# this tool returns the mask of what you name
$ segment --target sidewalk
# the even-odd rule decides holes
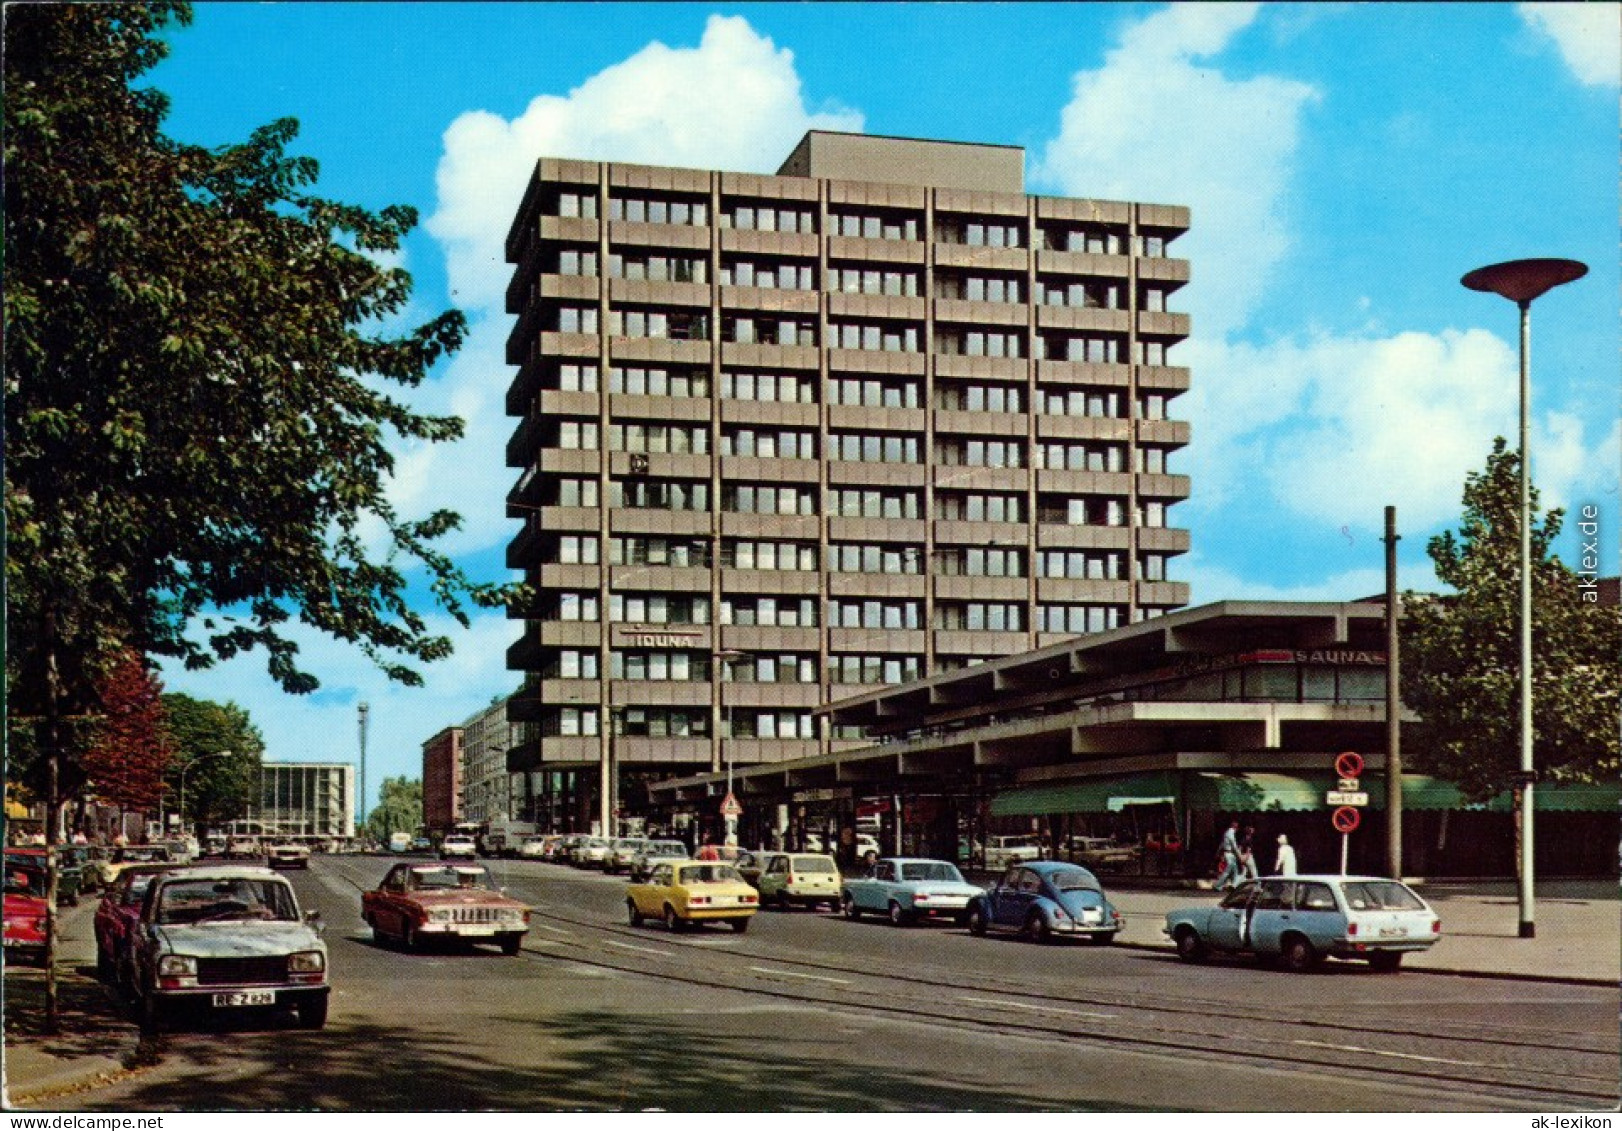
[[[1520,939],[1517,895],[1514,883],[1491,881],[1414,883],[1443,920],[1443,940],[1426,952],[1407,956],[1404,972],[1462,975],[1615,986],[1622,982],[1622,900],[1614,880],[1548,881],[1539,885],[1535,907],[1536,938]],[[91,1087],[137,1069],[142,1059],[138,1031],[94,977],[93,904],[89,901],[65,911],[61,917],[62,953],[58,973],[63,1033],[53,1038],[42,1034],[44,971],[31,967],[8,968],[4,979],[4,1103],[9,1108],[24,1103],[49,1110],[53,1098]],[[1164,916],[1171,908],[1214,902],[1219,895],[1208,889],[1104,875],[1105,887],[1127,921],[1117,946],[1168,951],[1170,945],[1161,932]],[[973,875],[974,882],[990,882],[990,876]]]
[[[1536,888],[1534,908],[1535,939],[1520,939],[1517,890],[1513,881],[1411,882],[1442,920],[1442,940],[1429,950],[1405,956],[1403,971],[1455,974],[1617,986],[1622,980],[1622,900],[1614,880],[1545,881]],[[1208,888],[1135,885],[1131,879],[1101,876],[1107,892],[1127,921],[1117,945],[1168,948],[1162,929],[1165,914],[1172,909],[1217,901],[1219,895]]]

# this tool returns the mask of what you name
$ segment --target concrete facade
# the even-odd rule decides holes
[[[463,758],[462,754],[463,732],[461,727],[447,727],[423,743],[422,777],[423,787],[423,821],[428,829],[443,833],[461,820]]]
[[[803,758],[838,750],[860,736],[819,725],[821,703],[1167,613],[1187,603],[1187,585],[1168,579],[1171,561],[1190,547],[1168,512],[1191,488],[1169,463],[1190,437],[1170,408],[1191,377],[1166,355],[1190,333],[1188,316],[1168,309],[1190,268],[1167,248],[1190,224],[1185,207],[1023,195],[1019,149],[811,133],[777,176],[541,159],[509,235],[512,382],[506,408],[518,421],[506,454],[518,475],[508,514],[523,524],[507,555],[538,593],[507,664],[526,675],[509,713],[520,728],[508,768],[575,772],[568,793],[583,813],[610,757],[626,780]]]
[[[462,725],[462,802],[460,820],[479,823],[519,819],[525,799],[524,775],[510,773],[507,768],[507,751],[517,743],[517,726],[509,721],[507,700],[503,698],[469,718]]]
[[[300,840],[317,839],[350,839],[354,837],[355,767],[348,763],[292,763],[262,762],[260,785],[248,810],[244,827],[270,835],[280,835]]]

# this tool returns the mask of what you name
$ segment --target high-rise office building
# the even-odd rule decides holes
[[[1191,379],[1168,355],[1189,333],[1189,317],[1170,308],[1190,269],[1168,249],[1190,223],[1186,207],[1025,195],[1020,148],[811,132],[774,176],[542,158],[509,233],[512,380],[506,406],[519,420],[506,454],[519,473],[508,513],[523,523],[507,554],[536,592],[508,665],[526,674],[510,715],[521,726],[510,769],[563,771],[578,815],[598,812],[598,783],[628,791],[635,778],[815,756],[856,735],[822,734],[811,711],[825,701],[1157,615],[1188,602],[1168,563],[1190,545],[1169,515],[1190,485],[1172,466],[1190,431],[1170,410]]]

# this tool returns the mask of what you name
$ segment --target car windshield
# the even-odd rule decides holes
[[[794,871],[802,873],[833,873],[837,870],[832,860],[821,856],[791,857],[791,866]]]
[[[644,850],[645,855],[652,857],[686,857],[688,853],[685,845],[680,842],[664,841],[657,841],[649,844]]]
[[[46,896],[46,875],[45,871],[8,862],[5,866],[4,893],[42,897]]]
[[[719,863],[705,863],[680,868],[677,873],[677,882],[685,884],[705,883],[741,882],[741,877],[732,865]]]
[[[150,862],[167,861],[169,857],[167,848],[158,846],[147,846],[143,847],[132,847],[121,849],[117,855],[116,862]]]
[[[290,888],[286,883],[266,878],[240,878],[181,880],[165,884],[160,890],[156,918],[160,924],[181,924],[254,920],[298,921],[297,907]]]
[[[410,886],[416,889],[450,889],[488,886],[488,872],[482,867],[430,867],[413,869],[411,873],[412,879]]]
[[[1049,873],[1050,882],[1059,892],[1083,891],[1102,891],[1099,881],[1089,872],[1080,868],[1056,869]]]
[[[1404,885],[1393,881],[1376,881],[1349,882],[1343,885],[1343,891],[1348,907],[1354,911],[1373,910],[1421,910],[1425,907],[1420,899]]]
[[[956,867],[944,862],[923,862],[902,864],[900,876],[903,881],[963,882],[961,875]]]
[[[154,873],[144,873],[131,877],[122,899],[123,905],[138,905],[143,901],[146,892],[155,877]]]

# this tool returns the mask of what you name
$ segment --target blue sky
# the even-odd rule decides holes
[[[1234,597],[1350,599],[1380,590],[1382,507],[1399,507],[1402,586],[1432,587],[1425,539],[1456,521],[1463,478],[1516,423],[1516,311],[1507,301],[1462,289],[1458,277],[1475,266],[1535,254],[1583,259],[1591,275],[1538,301],[1533,310],[1533,472],[1548,505],[1600,508],[1605,573],[1615,573],[1622,509],[1619,487],[1617,138],[1619,9],[1616,4],[930,5],[201,4],[150,81],[173,99],[167,132],[186,141],[219,145],[279,116],[300,120],[296,150],[320,160],[322,194],[365,205],[412,204],[424,220],[402,255],[417,282],[415,319],[458,305],[474,327],[466,347],[412,397],[416,407],[464,415],[469,437],[453,449],[401,449],[394,498],[407,515],[451,505],[468,523],[447,545],[476,578],[504,580],[506,440],[502,241],[528,172],[542,154],[772,172],[808,127],[1023,145],[1029,192],[1188,204],[1195,226],[1175,247],[1193,262],[1193,283],[1177,296],[1195,330],[1172,359],[1193,369],[1195,389],[1177,403],[1196,440],[1171,469],[1193,476],[1194,494],[1172,517],[1193,532],[1193,551],[1173,569],[1199,603]],[[274,689],[257,654],[203,673],[167,673],[168,687],[247,706],[277,760],[352,760],[357,753],[355,704],[369,701],[368,792],[386,775],[419,776],[421,741],[516,685],[503,657],[518,628],[501,617],[481,617],[418,690],[390,686],[358,652],[309,636],[302,652],[323,690],[295,700]]]

